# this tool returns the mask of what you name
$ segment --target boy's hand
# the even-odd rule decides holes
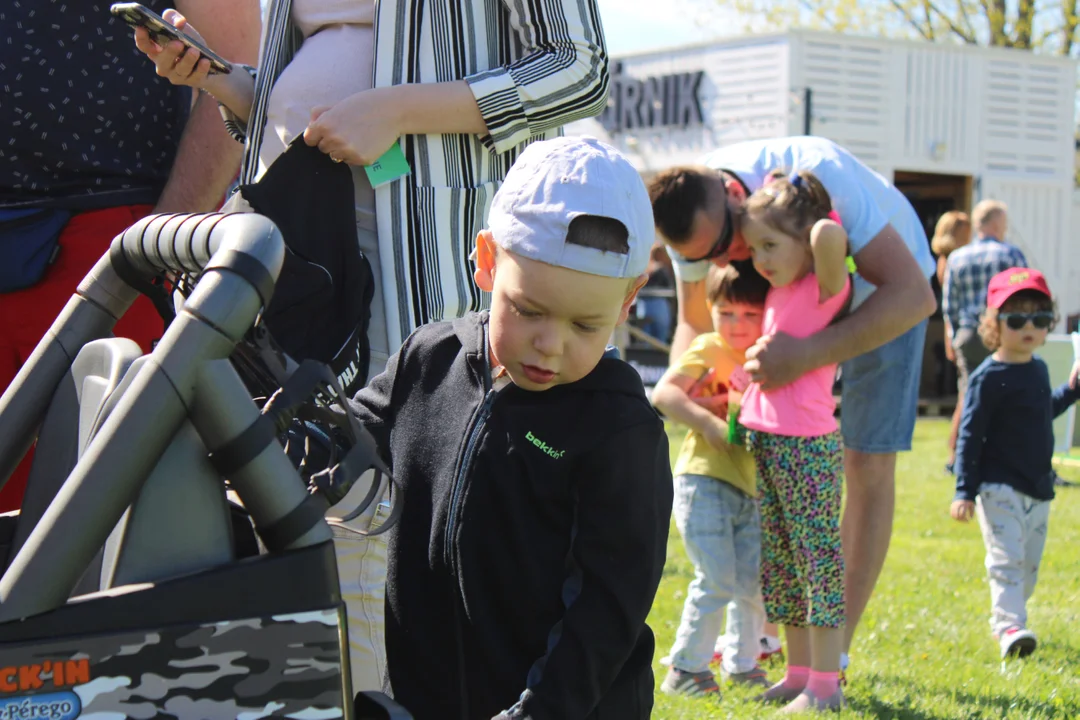
[[[954,500],[951,505],[950,514],[953,519],[962,522],[967,522],[973,517],[975,509],[975,502],[967,500]]]
[[[727,441],[728,433],[727,423],[719,418],[715,418],[702,432],[704,439],[715,449],[719,451],[726,451],[729,446]]]
[[[720,418],[726,418],[728,414],[728,394],[727,392],[709,396],[691,396],[691,400]]]

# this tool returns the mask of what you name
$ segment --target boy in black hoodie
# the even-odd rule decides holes
[[[650,202],[637,172],[616,150],[593,139],[561,138],[533,144],[521,154],[492,203],[488,228],[477,237],[475,283],[491,296],[491,311],[417,329],[373,383],[352,402],[388,459],[401,488],[402,515],[390,541],[386,605],[387,680],[391,694],[419,720],[649,718],[652,708],[654,639],[646,621],[664,566],[672,497],[667,438],[635,371],[623,361],[605,356],[606,342],[647,279],[644,273],[654,233]]]

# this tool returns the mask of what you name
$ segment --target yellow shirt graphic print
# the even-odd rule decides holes
[[[697,337],[669,371],[697,380],[695,393],[706,397],[727,391],[730,405],[739,403],[742,393],[742,365],[745,361],[744,355],[728,346],[718,333],[707,333]],[[673,469],[673,475],[695,474],[716,478],[729,484],[752,497],[756,496],[756,472],[753,458],[745,446],[731,445],[724,451],[717,450],[695,431],[689,429]]]

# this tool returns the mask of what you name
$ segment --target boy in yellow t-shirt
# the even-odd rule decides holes
[[[667,417],[690,427],[673,470],[675,487],[674,516],[696,575],[689,588],[676,639],[669,656],[670,668],[660,689],[671,694],[699,695],[719,693],[719,686],[709,668],[726,607],[731,600],[735,611],[728,628],[735,635],[723,656],[722,669],[731,680],[766,685],[765,674],[757,664],[765,615],[760,593],[760,533],[754,460],[744,446],[729,442],[729,421],[711,411],[723,395],[734,409],[749,381],[742,369],[745,351],[760,337],[765,298],[770,285],[748,263],[742,266],[712,267],[705,282],[715,332],[700,335],[657,384],[651,400]]]

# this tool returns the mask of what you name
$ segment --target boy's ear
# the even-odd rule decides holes
[[[621,308],[619,318],[617,324],[622,324],[627,320],[631,306],[632,306],[639,292],[645,285],[650,277],[646,274],[642,274],[633,280],[630,288]]]
[[[474,250],[475,260],[474,282],[484,292],[492,292],[494,275],[496,249],[493,237],[489,230],[485,229],[480,231],[476,239],[476,245]]]

